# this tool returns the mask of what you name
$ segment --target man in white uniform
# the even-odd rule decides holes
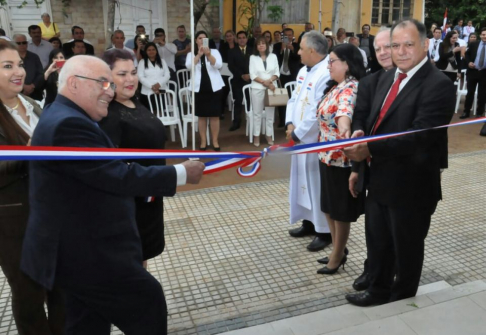
[[[298,73],[296,87],[287,105],[286,123],[287,127],[287,139],[291,138],[297,143],[317,143],[319,128],[316,112],[318,104],[322,98],[326,83],[331,79],[327,68],[328,62],[328,48],[327,39],[318,31],[310,31],[303,36],[299,52],[302,62],[305,66]],[[331,243],[329,228],[324,214],[321,210],[320,198],[320,175],[317,154],[310,154],[292,155],[289,198],[290,202],[290,223],[292,224],[299,220],[304,220],[302,227],[290,230],[289,234],[294,237],[300,237],[312,234],[315,229],[316,237],[306,248],[310,251],[318,251],[323,249]]]

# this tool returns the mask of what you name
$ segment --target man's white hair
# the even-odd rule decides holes
[[[90,65],[94,62],[100,62],[108,66],[107,64],[100,59],[94,56],[88,55],[78,55],[69,59],[64,65],[61,70],[59,74],[59,79],[58,92],[61,93],[64,88],[67,84],[68,78],[75,75],[89,76],[91,73]]]

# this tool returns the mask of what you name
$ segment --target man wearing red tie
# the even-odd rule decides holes
[[[445,129],[421,132],[364,144],[359,144],[345,150],[346,155],[354,161],[368,160],[370,165],[366,209],[366,219],[369,224],[369,230],[366,235],[371,280],[369,288],[361,293],[347,294],[346,298],[350,303],[360,306],[366,306],[394,301],[415,296],[419,284],[424,258],[424,243],[437,202],[441,199],[440,170],[447,133]],[[365,133],[377,135],[435,127],[449,123],[454,112],[455,97],[454,86],[427,58],[429,41],[426,37],[427,30],[424,24],[412,19],[397,23],[392,28],[391,36],[392,58],[398,69],[386,72],[380,78],[372,104],[370,114],[362,128]]]

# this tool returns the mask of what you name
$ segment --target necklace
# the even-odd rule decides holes
[[[17,103],[14,107],[10,107],[5,104],[4,105],[8,108],[12,110],[15,110],[19,107],[20,103],[20,99],[17,98]]]

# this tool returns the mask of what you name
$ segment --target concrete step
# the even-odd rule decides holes
[[[317,335],[330,334],[334,335],[355,334],[388,334],[401,334],[405,335],[420,334],[438,334],[442,335],[455,334],[486,334],[486,282],[480,280],[455,286],[451,286],[444,281],[429,284],[420,287],[416,297],[378,306],[364,308],[351,305],[345,305],[256,326],[223,333],[227,335]]]

